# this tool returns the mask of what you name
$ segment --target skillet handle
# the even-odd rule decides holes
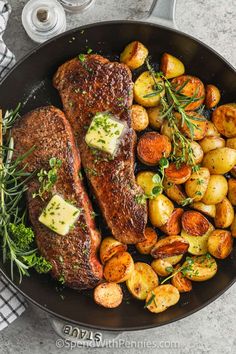
[[[175,14],[176,0],[153,0],[153,2],[149,11],[147,20],[151,22],[157,23],[168,27],[177,28],[175,21]]]

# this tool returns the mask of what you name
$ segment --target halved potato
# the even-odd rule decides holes
[[[235,206],[236,206],[236,179],[232,178],[231,177],[228,181],[228,198],[232,205]]]
[[[207,255],[187,257],[189,258],[184,262],[182,270],[182,274],[192,281],[205,281],[210,279],[216,274],[217,270],[217,264],[214,258],[212,257],[208,254],[205,254]]]
[[[131,108],[131,124],[132,128],[136,131],[141,131],[147,128],[148,124],[149,124],[149,120],[147,112],[145,108],[139,105],[134,104]]]
[[[232,234],[232,238],[233,236],[235,239],[236,235],[236,215],[235,213],[234,219],[232,223],[230,229]]]
[[[213,123],[211,121],[207,120],[207,126],[206,135],[205,135],[206,137],[213,136],[220,136],[220,134]]]
[[[126,251],[127,249],[127,245],[123,244],[112,237],[107,237],[103,239],[100,248],[100,257],[101,261],[103,264],[117,253],[121,251]]]
[[[224,199],[227,194],[228,190],[228,186],[227,181],[225,177],[220,175],[211,175],[209,181],[206,192],[205,192],[203,197],[201,201],[206,204],[215,204],[219,203]]]
[[[126,281],[131,275],[134,270],[134,264],[133,260],[131,256],[128,252],[119,252],[116,254],[111,258],[107,261],[104,267],[104,278],[109,282],[120,283]]]
[[[135,245],[138,251],[142,254],[149,254],[151,250],[157,241],[158,237],[156,231],[153,229],[149,227],[146,227],[145,232],[145,234],[146,240],[136,243]]]
[[[170,163],[168,167],[165,170],[165,176],[168,181],[175,184],[182,184],[184,183],[190,178],[191,174],[191,167],[185,164],[183,164],[177,168],[175,163]]]
[[[201,163],[202,160],[204,155],[203,151],[200,145],[195,141],[191,141],[190,146],[192,150],[194,158],[194,163],[197,164]]]
[[[183,256],[184,255],[176,255],[178,256],[167,257],[163,259],[154,259],[151,264],[152,267],[156,273],[160,276],[166,276],[170,275],[173,271],[173,265],[174,265],[180,262]]]
[[[204,202],[198,201],[200,202],[195,202],[191,204],[190,203],[190,207],[196,210],[201,212],[206,215],[211,217],[214,218],[216,213],[216,206],[212,204],[211,205],[203,203]]]
[[[212,150],[205,154],[205,155],[202,162],[204,167],[208,168],[211,174],[224,174],[230,171],[236,164],[236,150],[230,148],[224,147],[223,148],[219,148],[214,150]]]
[[[153,107],[158,105],[160,101],[161,97],[165,96],[165,88],[164,81],[160,78],[156,77],[155,80],[149,71],[145,71],[137,78],[134,84],[134,98],[137,103],[145,107]]]
[[[165,224],[162,226],[160,226],[161,231],[165,233],[167,235],[177,235],[180,233],[181,229],[181,218],[183,214],[184,210],[180,208],[176,208],[172,213],[166,224]]]
[[[134,270],[129,278],[126,282],[127,287],[131,294],[136,298],[140,300],[145,300],[149,292],[159,285],[157,284],[159,283],[157,274],[154,271],[151,266],[145,263],[141,262],[138,262],[134,264]]]
[[[227,139],[226,143],[226,147],[228,147],[236,150],[236,136],[235,138],[231,138]]]
[[[166,224],[166,223],[170,217],[174,209],[174,205],[173,204],[167,197],[162,194],[161,194],[153,199],[149,200],[149,217],[151,222],[153,226],[158,227],[162,226],[162,225]]]
[[[208,84],[207,86],[206,84],[205,91],[206,91],[205,102],[206,107],[210,109],[215,107],[219,102],[221,97],[219,89],[214,85],[210,84]]]
[[[228,103],[230,104],[225,104],[220,106],[215,109],[212,115],[212,121],[220,133],[228,138],[231,138],[236,137],[236,103]]]
[[[192,128],[194,129],[191,130],[186,122],[181,127],[182,132],[189,138],[193,140],[197,140],[197,141],[202,139],[205,137],[207,128],[207,122],[204,116],[194,111],[189,111],[188,114],[189,121],[192,125]]]
[[[136,69],[142,65],[143,65],[148,55],[148,50],[141,42],[137,41],[133,41],[126,46],[124,50],[121,54],[120,57],[120,61],[125,64],[132,70]]]
[[[165,193],[171,200],[175,201],[178,205],[182,205],[183,202],[187,197],[182,186],[173,184],[170,182],[169,182],[165,177],[163,183]]]
[[[154,313],[159,313],[164,311],[171,306],[175,305],[179,300],[180,299],[180,295],[178,290],[173,285],[169,284],[165,284],[157,287],[151,291],[149,293],[146,299],[146,303],[145,307],[150,311]]]
[[[232,223],[234,218],[234,210],[232,205],[228,199],[226,198],[224,198],[221,202],[216,205],[216,214],[214,219],[215,225],[216,227],[221,228],[225,228],[229,227]]]
[[[209,137],[204,137],[199,143],[201,146],[204,153],[205,154],[210,151],[216,149],[220,148],[225,147],[225,141],[223,138],[216,136],[211,136]]]
[[[209,221],[200,213],[196,211],[185,211],[182,216],[182,224],[183,230],[184,230],[189,234],[195,236],[201,236],[205,234],[208,231],[209,227]]]
[[[181,255],[185,254],[187,252],[189,245],[188,241],[187,241],[180,236],[176,235],[171,235],[173,236],[168,236],[161,239],[157,241],[157,242],[154,246],[151,251],[151,255],[155,258],[159,258],[161,259],[174,256]]]
[[[209,228],[206,233],[200,236],[196,236],[188,234],[185,230],[182,230],[181,235],[185,240],[189,242],[189,245],[188,252],[193,255],[203,255],[207,253],[208,251],[208,240],[209,236],[214,229],[213,225],[211,224],[210,223]]]
[[[137,184],[143,189],[144,193],[148,196],[152,196],[152,189],[159,185],[153,181],[153,177],[155,176],[155,173],[151,171],[142,171],[137,174],[136,179]]]
[[[167,79],[170,79],[184,74],[185,70],[184,64],[179,59],[172,55],[167,53],[164,53],[162,56],[161,60],[160,69],[163,73]]]
[[[185,184],[185,190],[188,197],[193,198],[195,202],[198,201],[202,200],[205,193],[207,189],[210,178],[210,174],[208,169],[203,167],[201,167],[197,172],[193,172],[191,176],[187,181]]]
[[[115,283],[109,283],[105,282],[100,284],[94,289],[94,300],[97,304],[106,308],[114,308],[118,307],[121,304],[123,297],[121,286]]]
[[[157,106],[148,108],[147,111],[149,119],[149,123],[152,128],[156,130],[160,130],[162,126],[164,119],[163,117],[162,106],[160,105]]]
[[[192,290],[192,283],[189,279],[185,278],[181,272],[177,272],[171,279],[171,281],[172,285],[176,287],[180,293],[188,292]],[[180,267],[181,266],[177,265],[174,271],[177,271]]]
[[[173,139],[174,130],[170,123],[166,118],[165,120],[164,118],[163,123],[161,127],[161,134],[168,137],[170,140],[171,142]]]
[[[224,259],[231,253],[233,245],[233,239],[230,232],[229,231],[217,229],[212,232],[211,233],[208,239],[208,249],[211,254],[215,257],[219,259]]]

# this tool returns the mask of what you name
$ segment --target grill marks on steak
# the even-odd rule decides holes
[[[37,109],[27,114],[17,122],[13,129],[13,134],[15,145],[16,156],[24,153],[29,150],[32,146],[36,147],[35,151],[27,158],[27,170],[31,172],[43,168],[48,170],[49,166],[48,162],[51,157],[56,157],[62,161],[62,166],[58,172],[58,179],[53,188],[53,193],[61,195],[64,199],[73,203],[77,207],[82,209],[78,220],[67,236],[58,235],[43,225],[38,221],[38,217],[51,198],[51,193],[43,202],[39,197],[32,199],[32,193],[37,191],[39,187],[38,178],[33,178],[28,184],[28,190],[27,194],[29,215],[36,236],[36,240],[40,253],[53,264],[52,276],[58,279],[62,276],[65,280],[65,284],[73,288],[80,289],[92,288],[99,282],[102,277],[102,267],[97,258],[96,252],[100,242],[100,235],[96,229],[94,221],[91,215],[92,211],[92,207],[82,184],[78,176],[78,172],[80,169],[80,158],[79,153],[76,147],[72,131],[70,126],[62,111],[52,106]]]
[[[137,204],[137,197],[143,193],[140,187],[136,185],[134,174],[134,163],[136,135],[131,126],[130,108],[132,104],[132,85],[131,73],[126,65],[110,61],[98,55],[86,55],[83,62],[76,58],[67,62],[60,67],[54,77],[54,85],[59,91],[63,104],[65,113],[73,128],[80,151],[82,163],[104,217],[114,237],[122,242],[130,244],[139,242],[145,239],[144,232],[147,220],[147,210],[146,205]],[[120,121],[125,122],[127,129],[125,134],[121,141],[119,148],[113,160],[109,160],[107,154],[88,147],[85,141],[86,132],[93,116],[98,112],[108,111],[115,115]]]

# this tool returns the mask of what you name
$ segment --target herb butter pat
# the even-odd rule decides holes
[[[124,124],[115,119],[112,115],[107,112],[97,113],[92,120],[87,132],[85,139],[86,143],[91,147],[96,148],[112,155],[114,155],[118,145],[119,140],[125,127]]]
[[[61,197],[58,195],[54,195],[46,207],[43,211],[39,218],[39,221],[50,229],[59,234],[63,236],[69,233],[70,229],[78,218],[80,211],[79,209],[67,202]]]

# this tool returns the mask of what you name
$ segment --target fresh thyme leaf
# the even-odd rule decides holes
[[[79,53],[78,58],[81,62],[84,62],[86,59],[84,54],[80,54]]]
[[[146,304],[145,303],[144,308],[146,308],[150,305],[151,305],[153,301],[155,301],[156,296],[155,295],[153,292],[150,298]]]
[[[141,194],[139,195],[135,195],[135,200],[137,204],[141,204],[141,205],[146,203],[147,196],[145,194]]]

